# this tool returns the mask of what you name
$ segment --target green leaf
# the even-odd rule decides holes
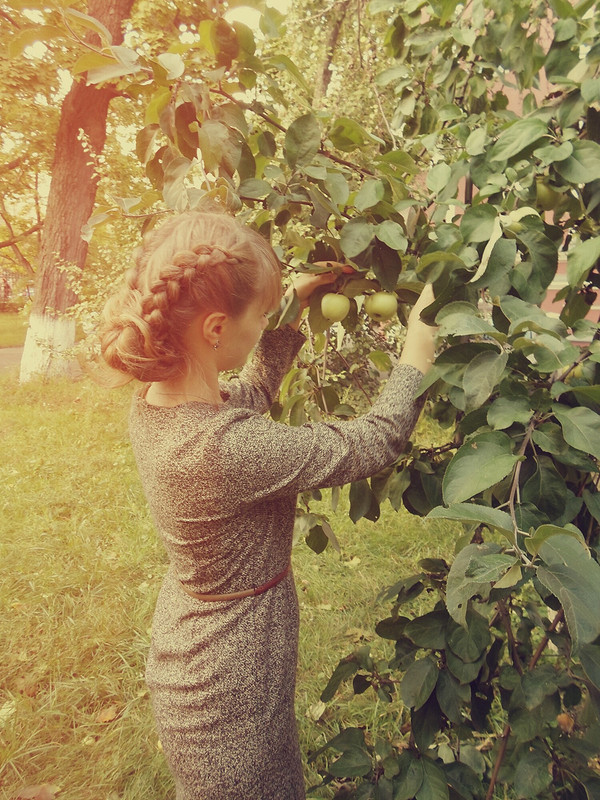
[[[530,504],[541,512],[550,521],[560,526],[568,522],[577,514],[582,503],[581,499],[576,497],[568,487],[563,477],[557,469],[553,459],[541,454],[536,460],[536,466],[535,471],[525,483],[521,491],[521,503]]]
[[[206,120],[198,130],[199,144],[206,172],[217,173],[223,168],[229,175],[233,174],[239,163],[242,151],[239,132],[233,130],[217,120]]]
[[[507,161],[530,147],[536,142],[547,134],[547,124],[540,118],[526,118],[517,120],[502,132],[489,152],[488,159],[491,162]]]
[[[324,183],[324,188],[331,199],[337,206],[344,207],[349,199],[349,185],[347,180],[342,173],[330,170],[327,173],[327,177]]]
[[[321,694],[320,698],[322,702],[328,702],[333,698],[338,688],[342,682],[354,676],[358,670],[358,665],[355,660],[343,659],[336,667],[327,685]]]
[[[581,286],[590,269],[592,269],[600,257],[600,237],[595,237],[579,243],[568,252],[567,261],[567,277],[570,286],[577,287]]]
[[[465,405],[464,410],[467,414],[471,410],[478,408],[485,403],[501,379],[508,360],[508,353],[482,352],[475,357],[467,366],[463,379],[463,387],[465,394]]]
[[[423,782],[424,771],[422,758],[417,758],[416,754],[410,750],[403,750],[398,759],[398,765],[399,771],[394,783],[396,787],[394,795],[394,800],[413,800],[420,788]]]
[[[524,750],[523,754],[519,760],[514,775],[514,789],[518,798],[525,798],[536,797],[548,788],[552,782],[552,761],[546,754],[539,750]]]
[[[478,555],[472,558],[465,572],[465,576],[470,579],[477,581],[491,582],[495,584],[501,577],[506,572],[516,563],[515,557],[502,554],[490,554],[482,556]]]
[[[561,177],[574,184],[588,184],[596,180],[600,179],[600,145],[593,141],[587,140],[575,140],[573,143],[573,152],[571,156],[566,159],[559,162],[554,167]]]
[[[579,657],[583,668],[590,681],[600,690],[600,645],[585,644],[580,648]]]
[[[451,167],[445,163],[439,163],[430,170],[427,176],[426,183],[427,187],[432,193],[437,194],[443,190],[450,180],[452,172]]]
[[[449,505],[463,502],[497,483],[508,475],[520,459],[519,455],[513,455],[511,449],[511,440],[506,434],[499,432],[484,432],[473,437],[460,447],[448,466],[444,475],[442,486],[444,502]]]
[[[360,211],[373,207],[384,198],[385,190],[385,186],[381,180],[373,179],[364,182],[357,194],[354,201],[355,207]]]
[[[262,199],[268,196],[272,190],[270,185],[262,179],[250,178],[241,183],[238,190],[239,195],[244,198],[258,199]]]
[[[403,626],[403,633],[411,639],[417,646],[428,649],[441,650],[446,647],[445,624],[448,618],[447,612],[443,610],[438,610],[427,613],[412,620]]]
[[[491,636],[487,619],[475,612],[469,609],[465,617],[466,628],[458,623],[448,636],[448,645],[450,650],[465,663],[477,663],[490,643]]]
[[[475,544],[468,545],[459,552],[451,566],[447,580],[446,604],[451,617],[460,625],[466,625],[466,620],[469,600],[474,596],[479,595],[485,598],[489,596],[492,582],[484,580],[480,581],[467,577],[466,573],[473,558],[479,558],[493,554],[497,554],[502,550],[498,545],[490,543],[481,545]]]
[[[533,155],[541,161],[543,165],[548,166],[559,161],[562,161],[572,155],[573,151],[573,144],[569,141],[565,141],[558,145],[554,144],[549,144],[534,150]]]
[[[490,426],[496,430],[500,430],[508,428],[516,422],[524,425],[528,423],[533,413],[531,409],[529,400],[523,397],[515,397],[499,396],[490,406],[487,413],[487,421]]]
[[[312,528],[305,539],[306,543],[314,552],[318,554],[324,551],[328,544],[329,540],[322,526],[318,525]]]
[[[478,800],[485,795],[481,781],[476,771],[472,767],[465,763],[457,762],[444,765],[444,770],[449,783],[458,795],[465,800]],[[461,746],[461,759],[465,751],[468,746]],[[475,750],[478,756],[480,755],[479,751]]]
[[[367,480],[361,480],[351,484],[349,493],[350,507],[349,516],[354,523],[368,514],[373,500],[373,494],[371,489]]]
[[[38,42],[44,42],[59,38],[66,38],[66,34],[63,29],[55,26],[47,25],[35,26],[37,27],[26,28],[10,39],[8,47],[8,58],[15,58],[20,56],[27,47]]]
[[[450,650],[446,650],[446,661],[448,668],[452,674],[463,685],[471,684],[476,679],[482,668],[485,661],[485,653],[481,656],[479,660],[474,662],[466,662],[462,660]]]
[[[427,758],[423,758],[423,781],[420,788],[415,796],[417,800],[448,800],[449,796],[449,792],[446,778],[443,771],[434,762]]]
[[[182,75],[185,69],[185,63],[179,54],[166,52],[157,56],[158,63],[165,69],[166,75],[166,80],[171,81],[177,79]]]
[[[514,341],[515,349],[520,350],[524,355],[533,357],[532,365],[539,373],[549,373],[566,368],[577,358],[580,352],[577,347],[564,340],[557,339],[551,334],[542,333],[530,338],[521,338]]]
[[[513,527],[510,515],[501,510],[487,506],[479,505],[475,503],[459,503],[447,507],[439,506],[431,510],[425,519],[446,519],[457,520],[466,523],[482,523],[505,534],[512,542],[513,534]]]
[[[358,255],[368,247],[374,237],[375,231],[375,227],[362,218],[356,218],[351,220],[343,227],[340,237],[340,244],[344,255],[348,258],[352,258]]]
[[[409,621],[409,618],[402,616],[397,617],[390,617],[378,622],[375,629],[378,636],[385,639],[397,640],[403,636],[404,629]]]
[[[585,546],[572,537],[557,535],[543,543],[538,553],[545,566],[538,567],[537,576],[539,580],[559,601],[564,611],[567,624],[573,643],[573,653],[577,652],[580,645],[592,643],[600,633],[600,565],[591,558]]]
[[[455,301],[448,304],[441,309],[436,316],[440,336],[458,336],[491,335],[497,332],[491,323],[479,316],[477,308],[470,303],[463,301]]]
[[[391,220],[385,220],[375,227],[375,234],[378,239],[392,249],[405,253],[408,243],[404,230],[400,224]]]
[[[525,672],[520,681],[522,693],[525,700],[526,709],[533,710],[542,704],[546,697],[553,695],[557,690],[560,679],[552,664],[543,664],[537,666],[532,670]]]
[[[428,656],[412,663],[407,670],[401,682],[400,691],[403,701],[406,706],[416,710],[423,706],[432,693],[436,685],[438,674],[437,666],[434,660]]]
[[[292,77],[299,87],[306,91],[310,91],[310,88],[300,70],[292,60],[288,56],[281,54],[272,55],[269,59],[269,64],[281,70],[285,71]]]
[[[439,672],[438,679],[436,686],[436,696],[441,710],[450,721],[456,724],[460,724],[463,720],[463,716],[461,710],[463,705],[470,700],[470,690],[465,691],[465,687],[458,682],[446,668]]]
[[[551,409],[562,427],[564,437],[566,442],[575,448],[590,454],[600,460],[600,416],[590,409],[583,407],[570,408],[556,403]]]
[[[585,489],[582,496],[587,509],[596,521],[600,523],[600,492],[595,492],[593,493],[587,489]]]
[[[542,309],[533,304],[513,296],[505,296],[500,299],[500,307],[503,313],[510,321],[509,335],[516,335],[525,331],[532,331],[540,333],[549,333],[557,338],[565,338],[568,330],[562,321],[545,313]]]
[[[285,135],[283,152],[287,163],[293,169],[310,163],[319,151],[321,143],[321,132],[319,124],[315,116],[310,113],[298,118],[290,125]]]
[[[415,742],[421,753],[426,753],[438,733],[445,723],[434,692],[425,704],[420,709],[411,709],[411,727]]]
[[[186,158],[180,156],[171,160],[165,168],[164,174],[163,195],[164,200],[167,207],[182,211],[187,203],[187,197],[185,193],[185,177],[189,170],[191,162]]]
[[[348,747],[337,760],[330,764],[328,770],[330,774],[336,777],[344,777],[348,778],[361,777],[366,775],[372,770],[372,757],[366,749],[357,747]]]
[[[146,164],[150,158],[152,147],[159,129],[158,124],[152,124],[146,126],[138,131],[136,137],[136,154],[139,160],[142,164]]]
[[[577,530],[573,530],[553,525],[546,524],[538,527],[533,536],[525,540],[525,544],[526,548],[531,555],[536,556],[544,542],[553,536],[560,535],[565,535],[573,537],[584,544],[584,540],[581,532]]]
[[[486,204],[468,207],[461,220],[460,229],[463,239],[467,243],[474,243],[487,242],[491,237],[494,227],[494,223],[497,217],[497,211],[492,205]]]
[[[328,134],[329,138],[336,149],[346,152],[350,152],[364,145],[373,138],[359,123],[352,119],[345,117],[340,117],[335,120]]]
[[[105,25],[95,18],[89,15],[83,13],[72,8],[65,8],[63,12],[66,17],[70,18],[70,22],[75,22],[99,35],[107,45],[112,45],[112,35]]]

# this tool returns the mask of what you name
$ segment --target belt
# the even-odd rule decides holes
[[[213,602],[233,600],[259,595],[274,587],[288,575],[291,569],[291,563],[288,563],[285,569],[268,582],[254,588],[226,594],[209,594],[197,593],[189,589],[181,582],[181,587],[186,594],[196,599],[207,602]]]

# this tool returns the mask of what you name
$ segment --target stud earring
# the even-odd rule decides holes
[[[220,342],[218,339],[213,346],[213,349],[216,350],[220,347]]]

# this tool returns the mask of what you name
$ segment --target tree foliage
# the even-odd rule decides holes
[[[478,0],[461,6],[454,0],[372,0],[368,11],[382,31],[375,85],[386,124],[377,128],[321,98],[316,107],[304,72],[279,45],[286,18],[264,6],[258,34],[211,11],[184,22],[186,36],[155,37],[148,47],[132,37],[116,47],[90,18],[65,11],[57,29],[74,52],[73,74],[93,85],[115,85],[137,120],[135,150],[141,172],[135,194],[104,196],[85,232],[92,241],[125,214],[151,226],[162,212],[193,207],[207,195],[242,215],[274,243],[288,269],[310,270],[312,262],[330,258],[351,263],[355,272],[340,275],[335,289],[351,299],[348,317],[331,327],[314,297],[308,317],[311,335],[299,363],[286,378],[272,416],[290,424],[356,413],[352,384],[366,388],[345,356],[369,329],[373,343],[381,329],[364,318],[363,297],[381,289],[397,294],[401,322],[425,281],[433,282],[437,300],[425,313],[440,326],[440,355],[423,384],[432,414],[447,432],[447,441],[435,447],[412,447],[384,473],[350,487],[350,516],[376,521],[382,501],[429,518],[459,520],[466,528],[453,562],[430,560],[387,592],[393,607],[376,631],[395,645],[392,659],[375,663],[365,647],[340,663],[322,697],[329,702],[342,681],[352,679],[355,693],[371,692],[385,703],[399,690],[405,706],[402,741],[371,742],[362,730],[346,729],[328,744],[342,755],[323,769],[325,780],[347,783],[343,790],[358,798],[491,798],[498,785],[512,786],[517,797],[597,797],[600,792],[600,567],[598,563],[600,426],[599,339],[591,312],[599,287],[600,155],[600,85],[597,2]],[[336,539],[325,518],[311,513],[309,496],[297,524],[317,551]],[[103,46],[91,53],[70,30],[72,23],[99,31]],[[369,348],[371,371],[389,369],[388,347]],[[430,607],[422,614],[413,601],[430,597]],[[282,308],[280,324],[295,310]]]

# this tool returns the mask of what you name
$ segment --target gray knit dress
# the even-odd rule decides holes
[[[308,489],[340,485],[370,476],[398,458],[417,420],[421,403],[413,399],[422,375],[415,367],[396,366],[370,412],[352,421],[312,423],[293,428],[264,417],[305,337],[287,327],[263,334],[252,358],[238,377],[223,385],[221,406],[192,401],[172,408],[152,406],[144,400],[145,389],[134,398],[130,421],[132,443],[147,500],[170,561],[154,615],[146,676],[163,751],[176,781],[177,800],[303,800],[305,793],[294,711],[294,695],[298,639],[298,603],[292,573],[264,594],[236,600],[205,602],[185,594],[181,584],[195,592],[222,594],[248,589],[263,584],[284,570],[290,559],[297,493]]]

